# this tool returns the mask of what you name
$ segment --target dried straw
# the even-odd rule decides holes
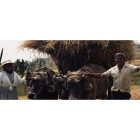
[[[50,54],[58,66],[60,71],[64,74],[66,74],[68,70],[73,71],[77,70],[84,65],[88,63],[92,63],[101,65],[107,68],[107,69],[115,65],[114,58],[115,60],[115,54],[119,52],[125,53],[126,57],[126,61],[130,61],[134,58],[135,54],[135,45],[134,41],[130,40],[110,40],[112,41],[106,40],[93,40],[87,40],[89,41],[83,40],[74,40],[72,41],[68,40],[62,41],[53,40],[55,41],[49,40],[43,40],[41,41],[25,41],[20,47],[21,49],[26,48],[27,48],[39,51],[38,52]]]

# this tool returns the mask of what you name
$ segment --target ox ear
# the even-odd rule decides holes
[[[26,75],[25,73],[26,77],[25,75],[26,79],[27,81],[30,76],[31,76],[31,72],[29,71],[27,71]]]
[[[84,83],[84,89],[90,91],[91,91],[93,87],[91,83],[87,82],[88,83]]]
[[[50,92],[54,92],[55,91],[55,87],[52,85],[49,87],[47,87],[47,91]]]

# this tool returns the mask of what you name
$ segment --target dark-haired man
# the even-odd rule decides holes
[[[107,71],[103,73],[93,73],[85,72],[85,76],[90,76],[96,78],[103,78],[111,76],[113,77],[113,85],[111,89],[111,98],[116,100],[117,99],[124,99],[129,100],[131,96],[130,91],[131,82],[133,77],[133,75],[134,73],[139,71],[140,69],[140,67],[128,64],[125,64],[125,55],[122,53],[117,53],[116,56],[115,60],[117,65],[111,68]]]

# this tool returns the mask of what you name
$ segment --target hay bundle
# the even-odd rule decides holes
[[[22,44],[21,44],[20,48],[27,48],[35,50],[39,50],[37,51],[42,52],[52,55],[51,56],[54,60],[59,68],[59,70],[65,75],[68,70],[73,71],[78,70],[79,68],[88,63],[92,63],[96,64],[101,65],[107,68],[107,69],[115,65],[114,59],[116,53],[121,52],[125,54],[126,55],[126,59],[127,61],[131,61],[134,57],[135,53],[135,45],[134,41],[124,41],[126,40],[120,41],[95,41],[85,41],[81,40],[77,41],[54,41],[44,40],[42,41],[26,41]]]

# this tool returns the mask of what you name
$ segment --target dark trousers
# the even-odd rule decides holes
[[[130,93],[126,92],[119,92],[121,91],[116,92],[112,91],[111,94],[112,101],[113,100],[130,100],[131,97]]]

